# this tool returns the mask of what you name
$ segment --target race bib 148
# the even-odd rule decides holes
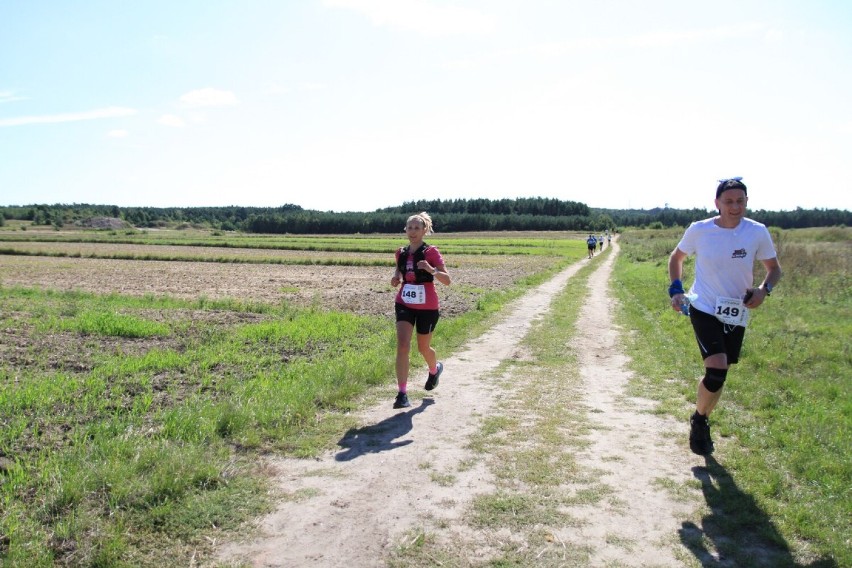
[[[409,304],[425,304],[426,300],[425,285],[405,284],[401,292],[401,297],[404,303]]]

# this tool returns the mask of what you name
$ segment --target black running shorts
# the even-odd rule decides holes
[[[727,325],[720,321],[714,316],[703,312],[693,307],[690,311],[690,318],[698,345],[703,359],[716,354],[723,353],[727,355],[728,365],[737,363],[738,361],[745,334],[745,327]]]
[[[430,310],[412,309],[405,305],[400,303],[395,303],[396,322],[403,321],[410,323],[415,326],[417,333],[423,335],[432,333],[436,326],[440,315],[438,310]]]

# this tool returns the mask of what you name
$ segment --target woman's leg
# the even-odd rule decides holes
[[[398,385],[402,393],[406,387],[409,371],[410,359],[410,345],[414,327],[411,323],[403,321],[396,321],[397,337],[396,374]]]
[[[432,333],[427,334],[417,334],[418,349],[425,361],[429,369],[435,369],[437,365],[437,358],[436,351],[431,346],[431,341]]]

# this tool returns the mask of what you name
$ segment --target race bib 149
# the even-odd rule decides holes
[[[746,327],[748,320],[748,310],[744,305],[742,299],[736,298],[719,297],[716,302],[715,313],[716,318],[722,322],[729,325],[736,325]]]

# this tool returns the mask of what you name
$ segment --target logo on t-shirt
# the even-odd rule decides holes
[[[734,250],[731,258],[733,259],[742,258],[746,258],[747,256],[747,252],[745,248],[741,249]]]

